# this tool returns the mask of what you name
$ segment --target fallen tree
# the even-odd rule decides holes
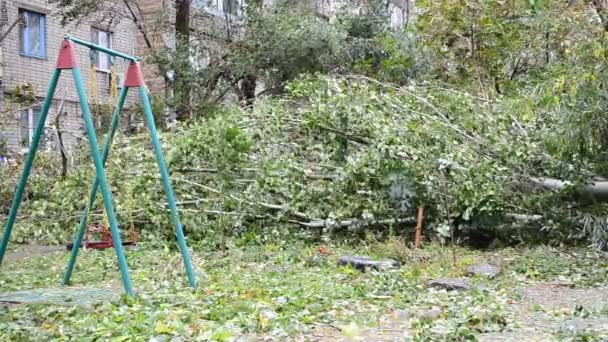
[[[560,192],[566,192],[571,193],[574,197],[580,201],[589,202],[608,202],[608,181],[592,181],[586,184],[580,185],[575,184],[574,182],[561,180],[552,178],[543,178],[533,177],[529,180],[534,184],[545,189]]]
[[[221,240],[224,235],[260,230],[266,233],[255,236],[291,236],[366,230],[409,232],[416,208],[425,207],[427,228],[444,235],[444,227],[462,224],[487,229],[503,225],[534,224],[544,228],[563,212],[552,191],[539,191],[534,201],[528,201],[529,189],[520,189],[518,175],[553,170],[554,160],[543,144],[543,132],[533,131],[534,122],[518,116],[501,102],[481,99],[458,90],[428,84],[397,87],[366,78],[350,76],[341,78],[327,77],[309,77],[290,84],[285,97],[260,99],[253,109],[223,108],[209,118],[163,134],[172,179],[190,239]],[[154,158],[147,147],[148,137],[143,135],[117,137],[107,168],[109,181],[115,195],[117,213],[123,226],[135,226],[148,238],[171,237],[171,226]],[[88,165],[88,152],[84,149],[66,178],[58,181],[47,176],[34,178],[15,233],[22,240],[40,239],[63,243],[70,238],[84,204],[83,195],[90,185],[93,174]],[[532,179],[536,187],[563,192],[573,183],[548,177]],[[607,182],[597,182],[578,190],[605,200],[608,189]],[[102,216],[100,200],[93,212],[94,220]]]

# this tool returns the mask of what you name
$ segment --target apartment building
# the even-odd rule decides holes
[[[32,138],[34,128],[38,122],[40,111],[55,64],[61,43],[66,34],[123,52],[133,54],[137,49],[137,31],[132,22],[123,18],[109,18],[95,15],[77,24],[73,23],[62,26],[57,6],[46,0],[0,0],[0,155],[26,153]],[[103,53],[92,53],[86,48],[77,46],[76,51],[90,103],[100,104],[91,108],[97,123],[101,125],[102,115],[99,110],[107,111],[107,107],[112,106],[117,91],[121,86],[121,76],[128,65],[120,59],[113,60]],[[46,123],[46,127],[41,148],[51,149],[55,147],[59,133],[67,149],[85,136],[79,104],[71,72],[65,71],[60,79]],[[127,104],[132,104],[134,98],[130,97]]]

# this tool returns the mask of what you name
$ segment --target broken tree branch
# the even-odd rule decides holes
[[[63,180],[67,176],[68,170],[68,160],[67,155],[64,144],[63,137],[63,133],[60,125],[61,117],[63,110],[67,93],[67,88],[64,88],[64,93],[56,113],[55,120],[55,130],[57,141],[59,151],[61,156],[62,166],[61,176]]]
[[[534,215],[522,214],[508,213],[504,215],[507,218],[512,219],[516,221],[533,222],[543,221],[543,216],[541,215]]]
[[[293,220],[288,220],[288,222],[302,226],[307,228],[316,229],[323,228],[338,227],[343,228],[351,226],[358,225],[363,227],[368,226],[381,225],[404,224],[414,224],[417,220],[413,217],[409,218],[401,219],[368,220],[351,219],[338,221],[328,220],[321,220],[306,222],[299,221]]]
[[[530,181],[534,184],[545,189],[555,191],[562,191],[569,188],[573,189],[574,193],[574,196],[580,199],[591,200],[601,202],[608,202],[608,181],[593,182],[582,186],[576,186],[573,182],[550,178],[543,178],[531,177]]]

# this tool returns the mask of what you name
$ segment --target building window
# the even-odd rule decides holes
[[[34,134],[35,129],[38,124],[40,116],[41,111],[41,107],[35,105],[34,107],[26,109],[21,112],[20,131],[21,145],[24,147],[30,147]],[[41,137],[40,147],[42,147],[44,140],[44,130]]]
[[[110,49],[112,48],[112,33],[110,32],[95,28],[91,28],[92,38],[92,42],[103,47]],[[97,51],[95,53],[94,64],[95,68],[99,71],[110,72],[111,68],[111,62],[109,54]]]
[[[239,12],[239,1],[237,0],[222,0],[222,11],[229,14],[233,15],[237,15]]]
[[[226,14],[235,15],[240,15],[241,4],[241,0],[193,0],[194,6],[219,16],[223,16]]]
[[[46,58],[46,42],[45,15],[43,14],[26,10],[20,8],[19,13],[22,19],[20,27],[21,28],[20,37],[20,52],[24,55],[39,58]]]

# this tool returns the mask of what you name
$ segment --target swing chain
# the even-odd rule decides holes
[[[110,89],[109,93],[110,97],[110,102],[112,105],[116,102],[118,95],[118,77],[116,71],[116,57],[114,56],[110,56],[110,73],[109,78],[110,76],[110,86],[109,84]]]
[[[89,78],[89,89],[90,101],[93,105],[97,105],[98,101],[97,100],[98,96],[96,68],[97,63],[98,55],[96,51],[91,49],[89,52],[90,63]]]

